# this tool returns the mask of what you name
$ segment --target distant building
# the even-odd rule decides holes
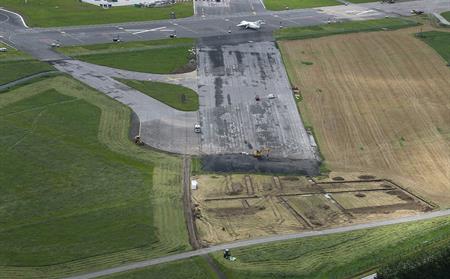
[[[158,5],[171,4],[175,2],[171,0],[80,0],[83,2],[103,7],[107,8],[117,6],[122,6],[137,5],[145,7],[157,6]]]

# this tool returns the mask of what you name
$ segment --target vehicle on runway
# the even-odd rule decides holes
[[[412,11],[411,9],[411,14],[413,14],[420,15],[424,13],[424,11],[422,10],[417,10],[413,9]]]
[[[266,23],[262,20],[258,20],[254,22],[246,21],[241,21],[238,25],[237,23],[237,27],[240,27],[246,29],[250,29],[257,30],[261,28],[261,24],[262,25]]]

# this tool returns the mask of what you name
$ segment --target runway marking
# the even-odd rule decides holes
[[[17,48],[16,48],[10,44],[4,41],[5,40],[0,40],[0,42],[15,50],[17,50]],[[0,38],[3,38],[3,36],[0,36]]]
[[[166,29],[165,25],[164,27],[159,27],[151,29],[125,29],[126,32],[129,32],[133,34],[134,35],[136,35],[149,32],[160,31],[165,32],[169,32],[174,31],[170,29]]]
[[[29,28],[29,27],[25,22],[24,18],[19,14],[2,8],[0,8],[0,10],[11,13],[19,17],[22,23],[25,28]]]
[[[9,21],[10,17],[8,15],[4,15],[6,16],[6,19],[4,21],[0,22],[0,24],[2,24],[8,21]]]
[[[176,25],[180,26],[179,27],[184,29],[190,32],[198,34],[197,33],[199,32],[194,31],[194,30],[181,25],[179,25],[175,23],[172,24]]]

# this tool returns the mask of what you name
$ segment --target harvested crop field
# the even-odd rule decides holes
[[[292,233],[306,230],[327,228],[382,219],[409,215],[431,210],[432,206],[403,190],[393,183],[382,179],[362,180],[349,180],[343,177],[341,181],[313,181],[304,177],[232,174],[227,176],[215,175],[204,175],[193,177],[198,183],[198,189],[192,191],[193,214],[195,219],[198,235],[202,245],[207,245],[274,234]]]
[[[414,37],[417,27],[395,31],[349,34],[297,41],[283,41],[279,42],[292,83],[300,89],[302,97],[299,105],[302,116],[307,125],[313,126],[317,141],[328,167],[337,173],[370,173],[379,177],[390,179],[420,196],[441,206],[446,207],[450,205],[450,70],[446,65],[446,61],[425,43]],[[310,61],[310,65],[305,65],[302,61]]]

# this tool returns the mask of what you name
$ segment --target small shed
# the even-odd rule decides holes
[[[196,180],[191,180],[191,190],[197,190],[198,185],[198,181]]]

